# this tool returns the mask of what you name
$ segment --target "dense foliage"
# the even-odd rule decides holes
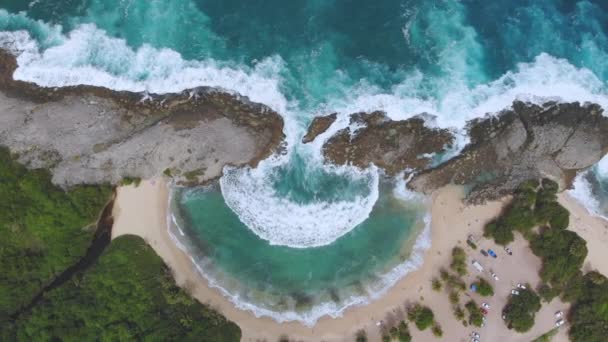
[[[475,301],[471,300],[465,304],[465,307],[469,313],[469,324],[479,327],[481,327],[481,326],[483,322],[483,314],[480,308]]]
[[[534,324],[535,320],[535,314],[540,310],[541,306],[540,298],[528,285],[528,288],[519,290],[519,295],[512,295],[510,298],[503,311],[507,325],[511,330],[511,328],[519,332],[526,332],[530,330]]]
[[[489,282],[485,279],[481,277],[478,277],[478,280],[474,283],[473,283],[477,288],[477,293],[482,296],[493,296],[494,292],[493,288]]]
[[[608,279],[603,275],[597,272],[589,272],[583,276],[577,277],[575,281],[571,283],[567,291],[567,296],[574,300],[572,308],[569,317],[571,326],[570,333],[571,340],[575,342],[595,342],[606,341],[608,334]]]
[[[51,175],[45,170],[28,170],[11,156],[7,149],[0,147],[0,236],[0,295],[0,322],[26,304],[61,272],[78,261],[85,253],[93,237],[95,222],[104,205],[110,199],[111,188],[107,186],[77,186],[65,191],[51,184]]]
[[[461,276],[463,276],[467,274],[466,254],[464,250],[462,248],[458,247],[454,247],[452,251],[452,261],[450,267],[450,268]]]
[[[420,330],[425,330],[433,324],[434,320],[434,315],[431,309],[425,306],[419,304],[415,304],[410,308],[408,309],[407,316],[410,321],[415,323],[416,327]]]
[[[15,325],[17,340],[77,340],[82,341],[95,340],[116,341],[120,340],[193,341],[239,341],[241,336],[240,329],[217,312],[197,302],[176,285],[168,269],[160,258],[141,238],[133,236],[124,236],[115,240],[94,265],[87,271],[75,277],[73,281],[46,294],[42,303],[34,308],[31,313],[24,315]]]
[[[518,231],[528,238],[531,236],[531,229],[536,226],[542,226],[546,225],[556,230],[562,230],[568,227],[569,221],[569,212],[557,202],[556,194],[558,190],[558,186],[555,182],[543,178],[541,186],[535,181],[523,183],[517,190],[514,196],[513,200],[500,217],[485,226],[484,231],[485,236],[494,238],[495,242],[502,245],[506,245],[514,240],[514,235],[513,231]]]
[[[531,241],[531,247],[533,252],[543,260],[543,265],[540,274],[542,280],[554,288],[562,289],[566,286],[567,282],[574,278],[579,272],[587,255],[586,241],[574,232],[567,230],[557,230],[552,228],[550,229],[544,229],[542,233],[534,237]]]
[[[389,331],[389,335],[385,335],[382,340],[389,341],[393,341],[395,340],[401,342],[410,342],[412,339],[409,329],[405,321],[401,321],[398,326],[393,326]]]

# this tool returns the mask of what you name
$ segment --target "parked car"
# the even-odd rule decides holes
[[[494,258],[497,258],[497,256],[495,252],[491,249],[488,249],[487,253]]]
[[[558,311],[555,313],[555,317],[557,318],[561,318],[563,317],[563,313],[562,311]]]
[[[474,338],[475,338],[479,339],[480,337],[480,335],[476,332],[472,332],[471,336]]]
[[[504,313],[502,316],[503,321],[504,320],[506,320],[506,316]]]
[[[497,275],[495,274],[497,273],[492,272],[491,275],[494,280],[498,281],[499,279]]]
[[[526,286],[520,283],[518,283],[517,286],[517,288],[524,290],[526,289]]]
[[[563,319],[560,319],[556,321],[555,326],[558,327],[562,326],[565,322]]]
[[[486,256],[487,258],[488,254],[485,250],[481,249],[483,250],[480,250],[480,253],[485,256]]]
[[[512,295],[519,295],[519,291],[515,289],[514,288],[511,292]]]
[[[490,305],[487,303],[483,302],[481,305],[482,307],[486,309],[490,309]]]
[[[512,255],[512,251],[509,247],[505,247],[505,250],[508,255]]]

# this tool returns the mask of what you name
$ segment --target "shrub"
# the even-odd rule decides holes
[[[434,336],[438,337],[442,337],[443,335],[443,331],[440,325],[436,322],[435,322],[432,327],[432,332]]]
[[[139,186],[140,182],[141,182],[141,178],[137,177],[124,177],[121,182],[121,185],[126,186],[130,185],[134,185],[135,187]]]
[[[534,324],[535,318],[535,313],[539,311],[541,307],[540,298],[535,292],[528,287],[527,289],[519,291],[519,295],[511,296],[503,311],[507,325],[511,330],[511,328],[518,332],[526,332],[530,330]]]
[[[472,300],[466,303],[465,307],[469,313],[469,318],[468,323],[478,327],[482,327],[481,326],[483,322],[483,313],[482,313],[480,308],[476,303],[476,302]]]
[[[477,293],[482,296],[486,297],[487,296],[493,296],[494,294],[493,288],[489,282],[483,278],[479,277],[478,276],[478,281],[473,284],[477,286]]]
[[[367,342],[368,340],[367,334],[365,330],[359,330],[356,334],[355,342]]]
[[[456,291],[451,291],[449,295],[449,299],[452,304],[457,304],[459,301],[459,293]]]
[[[420,330],[425,330],[433,324],[434,319],[434,315],[431,309],[425,306],[418,304],[413,305],[408,311],[407,315],[409,320],[415,323],[416,327]]]
[[[463,309],[458,305],[459,306],[455,306],[453,311],[454,315],[455,316],[457,320],[463,320],[465,317],[465,313]]]
[[[473,249],[475,250],[477,249],[477,245],[472,241],[471,240],[467,240],[467,244]]]
[[[168,177],[172,177],[172,173],[170,168],[166,168],[163,172],[164,175]]]
[[[467,275],[466,254],[465,252],[462,248],[458,247],[454,247],[452,251],[452,262],[450,266],[452,270],[453,270],[458,274],[461,276]]]
[[[432,283],[432,289],[437,292],[441,290],[442,286],[441,281],[437,278],[433,278]]]

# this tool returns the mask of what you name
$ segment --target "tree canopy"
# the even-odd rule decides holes
[[[528,285],[527,289],[522,289],[519,291],[519,295],[515,295],[511,296],[502,313],[506,316],[505,321],[510,329],[511,328],[518,332],[525,332],[530,330],[534,324],[535,320],[535,314],[540,310],[541,306],[540,298]]]
[[[49,172],[43,169],[29,170],[17,162],[6,148],[0,147],[0,236],[0,295],[0,321],[5,320],[10,315],[26,304],[61,272],[78,261],[85,253],[92,239],[96,220],[106,202],[110,199],[111,186],[76,186],[66,191],[52,184]]]
[[[76,276],[72,281],[46,294],[42,302],[14,324],[15,335],[18,340],[62,340],[69,341],[100,340],[105,341],[128,340],[166,340],[219,342],[224,341],[239,341],[241,336],[240,329],[233,323],[228,321],[220,314],[196,301],[176,285],[169,270],[160,258],[141,238],[133,236],[123,236],[114,240],[95,265],[88,270]]]

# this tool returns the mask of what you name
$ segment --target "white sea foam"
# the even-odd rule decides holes
[[[220,180],[223,196],[228,206],[239,215],[240,220],[259,236],[274,245],[282,245],[297,248],[304,248],[321,246],[330,244],[353,229],[367,219],[378,197],[379,174],[376,168],[372,167],[363,172],[351,167],[331,167],[331,172],[347,177],[354,181],[361,180],[366,182],[370,193],[363,196],[358,196],[353,200],[347,200],[331,202],[327,201],[307,203],[297,203],[289,199],[279,196],[273,188],[270,181],[272,170],[275,166],[260,165],[257,169],[240,169],[228,168],[224,170],[224,175]]]
[[[366,305],[371,301],[381,297],[402,278],[422,265],[424,253],[431,246],[431,216],[427,213],[422,219],[423,226],[422,230],[417,236],[407,260],[397,265],[384,274],[380,274],[377,279],[364,285],[365,294],[354,294],[342,299],[339,303],[328,301],[317,303],[308,310],[299,312],[294,310],[277,311],[265,306],[265,302],[253,302],[246,293],[242,293],[236,288],[242,286],[229,275],[217,276],[223,272],[214,268],[212,260],[196,255],[188,240],[175,234],[175,231],[183,232],[174,213],[169,213],[167,219],[169,235],[176,245],[187,254],[199,273],[208,281],[209,286],[216,289],[239,309],[248,311],[257,317],[269,317],[278,322],[298,321],[311,328],[321,318],[325,316],[335,318],[341,317],[347,309],[356,306]],[[406,201],[418,200],[420,195],[411,194]],[[171,203],[172,194],[168,202]]]
[[[24,31],[0,33],[0,46],[9,48],[18,55],[19,66],[14,75],[16,79],[33,82],[45,86],[61,86],[83,84],[102,86],[114,89],[153,93],[179,92],[185,89],[200,86],[218,87],[247,96],[253,101],[263,103],[282,114],[285,120],[285,131],[290,148],[286,156],[276,156],[260,165],[259,169],[232,173],[222,179],[222,189],[230,206],[252,230],[273,243],[304,247],[329,243],[347,232],[367,217],[378,195],[377,174],[360,173],[348,168],[351,177],[371,177],[369,196],[358,198],[351,202],[299,205],[277,197],[264,174],[286,161],[303,129],[297,121],[298,103],[289,102],[281,90],[281,73],[286,63],[278,56],[269,57],[251,67],[208,59],[200,61],[185,61],[177,52],[167,49],[158,49],[145,45],[134,51],[123,40],[109,37],[93,25],[81,25],[66,36],[61,36],[57,27],[47,27],[56,33],[48,34],[45,45],[53,47],[43,49]],[[470,88],[456,77],[437,81],[442,84],[437,94],[422,94],[421,89],[428,88],[428,81],[420,71],[413,71],[407,78],[387,92],[363,80],[352,89],[344,92],[348,97],[332,99],[323,106],[325,110],[338,112],[338,118],[329,130],[306,148],[315,158],[315,167],[321,167],[321,143],[339,129],[349,126],[348,113],[364,111],[384,110],[391,119],[405,119],[424,112],[437,116],[431,125],[453,128],[462,133],[467,120],[508,108],[514,99],[541,103],[548,100],[594,102],[608,109],[608,99],[604,83],[589,70],[571,65],[568,61],[541,54],[529,63],[522,63],[495,81]],[[578,177],[575,183],[578,199],[592,207],[594,200]],[[600,174],[608,177],[608,162],[597,166]],[[465,135],[461,134],[455,151],[466,143]],[[282,313],[279,322],[296,316]],[[364,299],[353,298],[351,305],[362,303]],[[303,321],[313,321],[319,314],[312,314]],[[344,309],[332,308],[338,316]],[[283,231],[284,227],[300,227]],[[330,308],[324,308],[320,312],[329,312]],[[463,74],[462,69],[454,75]],[[8,15],[4,10],[0,15]]]

